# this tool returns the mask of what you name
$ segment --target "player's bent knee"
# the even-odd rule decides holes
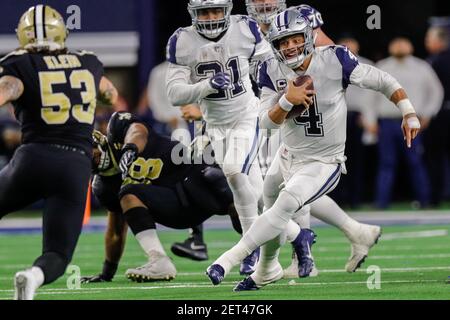
[[[303,203],[292,193],[288,190],[282,190],[276,202],[276,204],[280,209],[281,210],[288,213],[293,214],[298,211],[303,207]]]
[[[242,166],[233,164],[224,164],[222,169],[224,174],[227,179],[231,179],[235,176],[242,174]]]
[[[121,197],[120,202],[122,209],[123,212],[126,212],[133,208],[138,207],[145,207],[145,206],[140,199],[136,196],[132,194],[126,194]]]

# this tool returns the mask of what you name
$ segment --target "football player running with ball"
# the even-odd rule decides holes
[[[20,49],[11,53],[0,61],[0,106],[10,102],[14,105],[16,117],[22,123],[23,145],[19,147],[10,163],[0,173],[0,218],[10,213],[24,208],[41,199],[45,200],[43,219],[43,246],[42,255],[35,260],[32,268],[19,272],[15,276],[15,300],[32,300],[37,289],[41,286],[51,283],[63,275],[71,260],[81,231],[91,170],[92,134],[97,97],[109,104],[113,104],[117,99],[117,90],[103,75],[103,64],[90,52],[69,52],[65,46],[67,31],[63,19],[60,14],[49,6],[37,5],[26,11],[18,23],[17,34],[20,44]]]
[[[346,122],[346,114],[345,89],[351,84],[381,92],[400,109],[404,120],[401,127],[408,148],[420,130],[420,124],[414,109],[405,92],[396,79],[384,72],[369,65],[359,63],[356,57],[344,47],[336,46],[314,47],[313,31],[309,21],[295,9],[282,12],[274,19],[269,32],[268,39],[273,48],[276,58],[266,62],[260,73],[260,83],[262,87],[262,111],[260,115],[262,128],[271,129],[281,128],[283,147],[279,150],[272,168],[278,163],[280,170],[280,180],[283,186],[272,206],[257,219],[238,244],[218,258],[206,271],[213,284],[218,285],[231,270],[237,264],[258,246],[265,245],[264,252],[255,272],[236,286],[235,291],[256,290],[267,284],[277,281],[282,277],[282,269],[277,259],[280,245],[285,241],[285,232],[295,213],[325,194],[333,190],[339,181],[345,160]],[[308,75],[313,79],[315,90],[308,90],[309,81],[297,88],[292,81],[302,75]],[[302,106],[306,106],[308,111],[296,116],[288,116],[293,110],[294,114]]]
[[[292,219],[299,224],[302,229],[301,237],[303,242],[308,244],[310,248],[314,242],[315,235],[310,231],[310,215],[341,230],[351,243],[351,254],[344,268],[348,272],[355,272],[362,264],[368,255],[370,249],[374,246],[381,235],[381,227],[360,223],[346,214],[330,196],[324,195],[318,199],[309,206],[305,206],[303,210]],[[270,25],[276,16],[287,8],[285,0],[246,0],[248,14],[257,21],[263,33],[267,35]],[[303,4],[289,9],[297,9],[301,15],[305,16],[309,21],[313,30],[316,47],[335,44],[322,30],[324,23],[321,13],[309,5]],[[264,177],[264,198],[269,208],[278,195],[280,183],[276,177],[276,171],[272,170],[271,174]],[[259,156],[266,158],[261,162],[270,167],[275,155],[270,153],[275,153],[280,145],[279,131],[268,136],[270,148],[261,148]],[[284,272],[284,278],[297,278],[299,273],[298,262],[303,263],[305,257],[298,257],[293,249],[292,263]],[[318,270],[314,267],[308,276],[318,276]],[[304,251],[305,256],[312,256],[307,247]]]
[[[168,94],[172,104],[176,106],[199,103],[207,125],[206,130],[212,144],[216,161],[222,168],[234,197],[234,201],[244,233],[248,230],[258,215],[258,201],[262,194],[262,178],[259,166],[256,161],[259,141],[259,129],[258,118],[259,100],[253,93],[249,74],[250,60],[264,60],[273,55],[270,46],[263,38],[256,21],[246,16],[230,15],[233,5],[231,0],[189,0],[188,10],[192,18],[192,26],[180,29],[170,38],[168,46],[169,66],[167,78]],[[249,274],[253,271],[259,255],[259,249],[255,247],[241,267],[241,273]]]

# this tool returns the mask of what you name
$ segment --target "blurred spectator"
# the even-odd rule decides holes
[[[402,120],[400,111],[395,109],[387,99],[381,96],[378,100],[379,134],[379,165],[376,192],[376,205],[380,208],[385,208],[389,206],[393,187],[400,158],[404,156],[408,167],[408,171],[411,178],[410,182],[416,199],[422,207],[428,206],[430,199],[430,188],[428,176],[423,161],[423,151],[422,134],[415,140],[411,149],[407,149],[402,132],[400,128]],[[415,107],[423,128],[427,128],[431,118],[437,113],[441,106],[443,97],[443,91],[442,86],[436,74],[427,62],[413,56],[414,49],[410,41],[405,38],[397,38],[392,40],[389,46],[390,57],[377,63],[378,67],[394,76],[405,89],[412,103]]]
[[[182,117],[182,113],[179,107],[172,106],[168,99],[165,79],[169,62],[165,61],[154,68],[151,73],[145,95],[142,97],[138,107],[140,112],[145,108],[149,106],[153,114],[154,119],[164,125],[159,131],[157,127],[154,129],[164,134],[172,135],[174,139],[179,140],[184,139],[183,137],[179,137],[189,132],[188,124]]]
[[[334,195],[336,199],[339,203],[350,205],[352,208],[356,208],[360,205],[362,196],[364,189],[364,168],[365,164],[364,157],[364,144],[372,143],[376,142],[377,128],[375,108],[375,96],[378,94],[373,91],[353,86],[349,86],[346,94],[348,111],[347,122],[347,131],[346,154],[348,158],[346,163],[348,171],[348,175],[344,176]],[[356,55],[361,63],[373,65],[373,62],[363,57],[358,56],[360,47],[357,40],[351,37],[347,37],[339,40],[337,44],[347,46],[352,53]]]
[[[445,177],[448,176],[448,161],[450,158],[450,49],[449,45],[450,39],[450,16],[447,20],[447,26],[441,17],[441,24],[437,26],[431,26],[426,34],[425,45],[430,55],[428,60],[439,78],[444,88],[444,101],[437,116],[432,119],[429,127],[424,134],[425,142],[427,164],[432,188],[431,204],[436,207],[443,200],[445,189]]]

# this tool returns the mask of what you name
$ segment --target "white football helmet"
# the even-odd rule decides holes
[[[228,29],[230,22],[230,17],[233,6],[232,0],[189,0],[188,6],[188,10],[191,16],[192,20],[192,25],[196,27],[197,32],[203,35],[208,38],[212,39],[216,38],[221,34]],[[217,20],[198,20],[198,14],[199,10],[208,9],[211,8],[222,8],[224,13],[224,18]]]
[[[295,8],[284,11],[277,15],[271,25],[267,38],[273,49],[278,60],[292,69],[296,69],[302,65],[306,58],[307,58],[314,52],[314,36],[310,21]],[[294,56],[286,56],[287,50],[280,50],[280,43],[282,40],[300,34],[305,38],[303,43],[297,46],[297,54]]]
[[[270,24],[273,20],[277,14],[283,11],[287,8],[285,0],[246,0],[246,4],[247,10],[248,15],[254,19],[259,23],[264,24]]]

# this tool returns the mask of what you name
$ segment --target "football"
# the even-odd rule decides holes
[[[311,84],[306,88],[309,90],[314,90],[314,84],[313,84],[311,76],[307,75],[297,77],[294,81],[294,85],[298,87],[302,86],[303,84],[309,80],[311,80]],[[291,111],[288,114],[286,118],[289,119],[295,118],[303,114],[303,113],[306,109],[306,106],[302,105],[295,105]]]

